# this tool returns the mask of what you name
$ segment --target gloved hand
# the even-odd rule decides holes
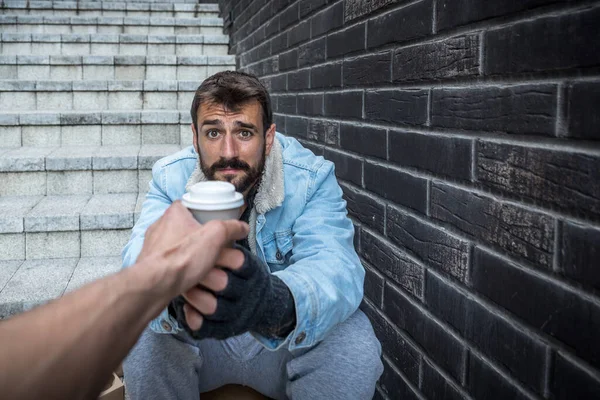
[[[245,259],[243,266],[237,270],[224,269],[228,276],[227,286],[221,291],[213,293],[217,300],[216,311],[210,315],[203,315],[203,322],[201,328],[195,331],[188,326],[183,309],[186,300],[181,295],[171,302],[170,309],[178,321],[194,339],[212,338],[223,339],[241,334],[248,331],[252,331],[271,338],[284,337],[292,331],[296,324],[295,303],[289,288],[277,276],[270,274],[267,267],[249,251],[243,247],[236,245],[234,247],[243,252]]]

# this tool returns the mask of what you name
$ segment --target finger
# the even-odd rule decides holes
[[[210,239],[215,246],[220,247],[237,240],[247,237],[249,230],[248,224],[244,222],[236,220],[213,220],[204,225],[203,227],[206,232],[210,232]]]
[[[203,286],[213,291],[220,291],[224,289],[227,285],[228,281],[227,273],[219,268],[213,268],[199,283]]]
[[[204,318],[206,322],[227,323],[232,322],[232,319],[239,317],[239,305],[234,301],[232,301],[223,297],[219,296],[217,299],[218,303],[215,313],[209,315],[205,315]]]
[[[228,248],[224,248],[218,258],[215,264],[221,267],[230,269],[235,270],[241,268],[244,262],[245,257],[243,253],[239,250]]]
[[[185,315],[186,321],[190,329],[195,331],[201,329],[203,322],[203,318],[201,314],[196,311],[193,307],[186,303],[183,307],[183,310]]]
[[[217,301],[214,295],[205,290],[194,287],[183,294],[183,296],[189,304],[195,308],[199,312],[204,315],[208,315],[212,314],[216,311],[217,305]]]
[[[220,290],[215,292],[219,299],[222,297],[233,300],[237,300],[244,296],[248,290],[248,284],[248,280],[239,277],[234,274],[230,271],[225,271],[227,274],[227,283],[226,287]]]

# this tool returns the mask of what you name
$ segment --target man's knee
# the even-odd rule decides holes
[[[381,359],[381,345],[375,334],[371,323],[365,314],[358,309],[344,324],[344,340],[347,351],[351,352],[352,356],[355,361],[356,367],[366,373],[373,374],[374,379],[377,380],[383,371],[383,365]]]
[[[362,311],[358,310],[352,316],[332,330],[324,342],[326,348],[332,362],[336,363],[341,362],[333,360],[345,360],[352,364],[349,372],[354,371],[365,378],[377,380],[383,371],[383,365],[381,359],[381,345],[376,336],[369,320]]]

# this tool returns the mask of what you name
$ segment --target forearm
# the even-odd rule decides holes
[[[95,282],[65,296],[58,300],[29,312],[0,323],[0,388],[3,392],[3,398],[13,399],[46,398],[95,399],[113,371],[135,343],[148,322],[161,311],[169,301],[168,297],[161,298],[158,291],[152,289],[156,281],[165,278],[139,273],[141,268],[151,268],[150,262],[146,261],[110,277]]]

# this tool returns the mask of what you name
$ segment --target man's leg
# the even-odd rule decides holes
[[[358,310],[352,316],[332,330],[323,341],[311,348],[299,350],[292,353],[285,349],[274,352],[264,350],[246,364],[247,385],[268,396],[277,399],[291,398],[295,400],[332,399],[372,399],[375,391],[375,385],[383,371],[383,365],[381,361],[381,346],[375,335],[370,322],[363,312]]]
[[[197,369],[201,368],[202,360],[198,348],[181,340],[176,338],[172,335],[156,333],[147,328],[143,333],[135,346],[131,351],[123,364],[124,375],[127,391],[131,400],[176,399],[186,400],[190,399],[199,400],[199,395]]]

